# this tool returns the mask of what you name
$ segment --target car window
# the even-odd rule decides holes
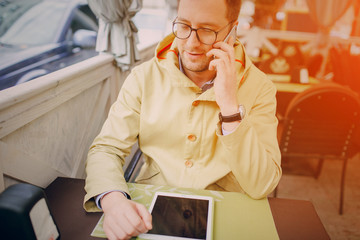
[[[20,1],[15,1],[13,2],[5,0],[0,0],[0,35],[1,37],[14,22],[15,21],[29,9],[42,0],[29,0],[18,2]]]
[[[98,25],[96,17],[92,12],[88,5],[86,0],[0,0],[0,90],[14,86],[31,80],[60,69],[82,61],[99,54],[95,51],[96,39]]]
[[[98,29],[97,20],[94,20],[91,15],[92,15],[92,12],[90,12],[86,13],[86,8],[84,7],[78,9],[77,10],[76,8],[74,16],[71,23],[71,28],[73,32],[75,32],[80,29],[84,29],[88,30],[97,31]]]
[[[52,2],[42,2],[32,7],[15,21],[0,38],[0,42],[4,44],[11,45],[39,45],[54,42],[58,33],[61,22],[65,11],[66,5],[60,2],[50,1]]]

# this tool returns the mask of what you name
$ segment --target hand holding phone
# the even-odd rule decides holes
[[[232,41],[234,42],[233,45],[235,44],[236,38],[236,33],[237,25],[234,25],[230,31],[227,35],[222,42],[229,44],[230,44],[230,37],[232,37]],[[216,57],[214,54],[213,59],[216,59]],[[216,69],[217,68],[213,69],[216,70]]]
[[[213,44],[213,47],[207,54],[208,57],[213,57],[209,64],[209,71],[215,71],[214,86],[215,99],[223,115],[230,115],[237,111],[238,111],[237,94],[237,79],[235,55],[235,51],[234,44],[236,40],[236,25],[232,27],[232,28],[223,41],[220,41]]]
[[[230,44],[230,37],[232,37],[232,42],[233,40],[235,44],[236,38],[236,31],[237,25],[234,25],[233,27],[228,34],[224,39],[223,42],[229,44]],[[213,56],[214,59],[217,59],[215,58],[217,57]]]

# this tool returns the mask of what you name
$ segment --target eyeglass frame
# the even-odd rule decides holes
[[[228,24],[219,30],[217,31],[214,30],[209,28],[191,28],[193,27],[185,23],[180,22],[176,22],[177,18],[178,17],[176,17],[172,24],[172,31],[176,38],[183,40],[188,39],[191,35],[193,31],[195,31],[198,41],[206,45],[211,45],[215,43],[217,39],[218,33],[225,29],[227,27],[231,24],[235,22],[233,21],[229,22]],[[200,29],[204,29],[209,30],[215,33],[215,39],[213,43],[209,44],[205,43],[201,41],[197,31]],[[190,31],[189,35],[185,38],[181,38],[177,36],[174,30],[175,23],[176,24],[181,24],[185,25],[190,28],[191,31]]]

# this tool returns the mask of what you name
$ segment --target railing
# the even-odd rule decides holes
[[[84,178],[84,168],[88,149],[94,138],[99,132],[107,115],[109,108],[116,98],[125,78],[129,72],[122,72],[114,65],[112,55],[103,54],[20,85],[4,90],[0,92],[0,191],[10,185],[19,181],[27,182],[44,188],[58,176],[64,176],[80,178]],[[153,54],[154,45],[146,49],[141,50],[142,61],[148,60]]]

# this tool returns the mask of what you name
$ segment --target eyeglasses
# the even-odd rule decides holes
[[[202,43],[207,45],[211,45],[215,43],[217,38],[218,33],[220,32],[232,23],[233,22],[231,22],[224,27],[219,30],[220,31],[215,31],[211,29],[207,28],[196,28],[198,29],[193,28],[189,25],[180,22],[176,22],[176,18],[173,23],[173,25],[172,30],[174,35],[178,38],[183,40],[189,38],[193,30],[194,31],[196,32],[197,39]]]

